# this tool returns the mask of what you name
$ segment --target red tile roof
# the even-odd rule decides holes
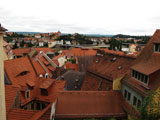
[[[8,114],[9,110],[11,110],[13,104],[14,104],[16,96],[18,95],[19,87],[18,87],[11,85],[5,85],[5,96],[6,100],[5,98],[6,104],[6,111]]]
[[[45,89],[47,89],[52,85],[55,80],[53,79],[51,79],[47,78],[49,79],[43,78],[38,78],[41,79],[42,82],[41,83],[40,88]]]
[[[56,118],[60,119],[65,118],[86,118],[105,117],[126,117],[126,113],[123,110],[121,105],[121,101],[118,93],[112,91],[108,92],[102,92],[94,91],[96,92],[78,91],[67,91],[65,92],[59,92],[58,95],[56,109]]]
[[[144,87],[142,87],[143,84],[143,86],[145,85],[144,84],[138,81],[131,77],[131,70],[128,71],[128,73],[124,79],[123,83],[126,84],[136,91],[145,96],[150,92],[150,90],[156,90],[160,85],[160,67],[160,61],[159,63],[160,57],[160,53],[155,53],[154,50],[154,43],[156,42],[160,42],[160,30],[157,30],[149,41],[146,46],[139,55],[135,61],[133,66],[131,68],[139,72],[144,74],[149,75],[149,84],[145,86],[149,88],[147,89],[151,89],[149,90],[148,90]]]
[[[96,55],[97,51],[93,49],[88,49],[76,48],[72,48],[72,52],[73,56],[91,56],[94,55],[92,56]]]
[[[12,109],[7,115],[7,120],[26,120],[31,119],[33,115],[37,113],[38,111],[29,110],[17,109]]]
[[[109,81],[108,81],[105,79],[98,77],[95,75],[88,72],[87,72],[81,88],[82,91],[98,91],[99,90],[104,91],[112,89],[113,83]]]
[[[78,64],[73,64],[69,62],[68,61],[65,65],[66,69],[72,69],[76,71],[78,71]]]
[[[131,57],[127,56],[123,56],[110,54],[105,54],[107,55],[100,56],[96,56],[92,63],[90,65],[88,69],[88,71],[98,75],[99,76],[100,76],[112,81],[113,80],[124,75],[133,63],[133,62],[135,59]]]
[[[34,86],[35,82],[34,84],[35,80],[36,74],[28,58],[29,57],[26,57],[22,58],[14,59],[10,60],[6,60],[4,61],[4,65],[5,71],[9,79],[13,85],[27,86],[25,85],[30,84]],[[20,74],[24,72],[27,72],[25,73],[27,74],[23,75]]]

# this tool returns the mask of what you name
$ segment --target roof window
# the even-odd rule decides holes
[[[29,71],[24,71],[22,72],[18,75],[22,76],[26,75],[28,72]]]

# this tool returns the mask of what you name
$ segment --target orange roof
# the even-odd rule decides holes
[[[111,91],[107,92],[91,91],[93,92],[83,91],[66,91],[64,92],[59,92],[58,95],[56,109],[56,118],[62,119],[63,118],[86,118],[105,117],[126,117],[126,113],[122,109],[120,97],[118,93]]]
[[[133,62],[135,59],[131,57],[127,56],[123,56],[110,54],[106,54],[98,56],[98,54],[90,65],[88,69],[88,71],[99,76],[104,77],[104,78],[112,81],[113,80],[124,75],[133,63]]]
[[[69,62],[68,61],[65,65],[66,69],[75,69],[73,70],[78,71],[78,64],[73,64]]]
[[[16,96],[18,93],[19,88],[15,86],[11,85],[5,85],[5,94],[6,98],[5,96],[6,106],[6,112],[8,113],[15,101]]]
[[[37,113],[39,111],[31,110],[30,110],[16,109],[17,108],[13,109],[7,114],[7,119],[10,120],[26,120],[31,119],[33,115]]]
[[[4,65],[5,71],[9,79],[13,85],[15,85],[26,86],[27,84],[28,83],[34,85],[36,75],[34,70],[30,62],[28,57],[26,57],[22,58],[14,59],[10,60],[6,60],[4,61]],[[20,75],[24,72],[26,72],[25,75]]]
[[[131,68],[141,73],[148,75],[154,75],[151,77],[149,77],[149,84],[145,86],[149,88],[147,89],[156,90],[160,85],[160,67],[160,53],[155,53],[154,50],[154,43],[156,43],[160,42],[160,30],[156,30],[156,31],[149,41],[145,47],[139,55],[135,61],[133,66]],[[129,70],[128,73],[124,79],[124,84],[128,85],[130,87],[141,94],[145,96],[151,91],[149,90],[148,90],[144,87],[141,86],[144,85],[144,84],[138,81],[131,77],[131,70]]]
[[[92,56],[96,55],[97,51],[92,49],[88,49],[76,48],[72,48],[72,54],[75,56],[91,56],[94,55]]]
[[[53,79],[51,79],[47,78],[49,79],[43,78],[38,78],[42,80],[42,82],[40,86],[40,88],[47,89],[52,85],[55,80]]]
[[[113,83],[109,81],[108,81],[105,79],[98,77],[95,75],[91,73],[87,72],[81,88],[82,91],[98,91],[99,90],[104,91],[112,89]]]

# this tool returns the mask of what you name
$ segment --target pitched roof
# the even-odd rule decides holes
[[[17,109],[13,109],[8,113],[7,118],[9,120],[26,120],[31,119],[33,115],[37,113],[38,111],[33,110],[29,110]]]
[[[18,93],[19,87],[11,85],[5,85],[5,94],[6,108],[6,112],[8,113],[10,109],[11,111],[12,106],[14,103],[16,97]]]
[[[25,57],[23,58],[14,59],[10,60],[6,60],[4,61],[4,65],[5,71],[9,79],[13,85],[27,86],[25,85],[30,84],[34,85],[36,74],[32,66],[28,57]],[[22,72],[27,72],[23,75],[20,74],[22,73],[24,73]]]
[[[96,91],[92,92],[82,91],[68,91],[64,92],[59,92],[58,95],[56,109],[56,115],[55,113],[56,118],[86,118],[105,117],[126,117],[126,113],[123,110],[121,105],[121,101],[119,95],[115,92],[112,91],[108,92],[100,92]],[[68,99],[69,98],[71,99]]]
[[[150,75],[152,74],[153,76],[149,78],[149,84],[144,87],[144,84],[138,81],[131,77],[131,70],[128,71],[128,73],[124,79],[123,83],[126,84],[141,94],[145,96],[149,93],[150,90],[156,90],[160,85],[160,81],[159,83],[160,78],[158,77],[160,77],[159,72],[160,74],[160,62],[159,64],[160,57],[160,53],[155,53],[154,50],[154,43],[156,42],[160,42],[160,30],[156,30],[156,31],[149,41],[146,46],[139,55],[135,61],[132,67],[131,68],[137,71],[146,75]],[[153,74],[154,72],[154,76]]]
[[[93,61],[90,65],[88,69],[88,71],[98,75],[99,76],[100,76],[112,81],[113,80],[125,74],[130,67],[133,63],[133,62],[135,59],[129,56],[123,56],[110,54],[106,54],[104,55],[97,55]]]
[[[85,75],[85,73],[83,72],[81,72],[70,70],[68,71],[61,76],[56,79],[58,80],[63,79],[67,82],[66,83],[65,89],[68,90],[80,90],[81,88],[81,86],[83,82]]]
[[[108,81],[105,79],[95,75],[96,74],[94,74],[87,72],[81,88],[81,90],[86,91],[99,91],[97,90],[104,91],[109,90],[113,88],[112,85],[113,87],[113,83],[109,81]]]
[[[71,69],[77,71],[78,71],[78,64],[72,64],[71,62],[67,62],[65,65],[66,69]]]

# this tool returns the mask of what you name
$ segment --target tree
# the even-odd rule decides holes
[[[18,43],[17,40],[13,46],[13,50],[14,49],[18,48],[17,43]]]
[[[151,91],[149,94],[144,100],[142,104],[138,109],[141,114],[140,118],[138,119],[143,120],[158,120],[159,117],[160,119],[160,93],[159,95],[160,89],[156,90],[158,91]]]
[[[23,49],[24,45],[24,40],[22,40],[22,43],[21,41],[20,45]]]

